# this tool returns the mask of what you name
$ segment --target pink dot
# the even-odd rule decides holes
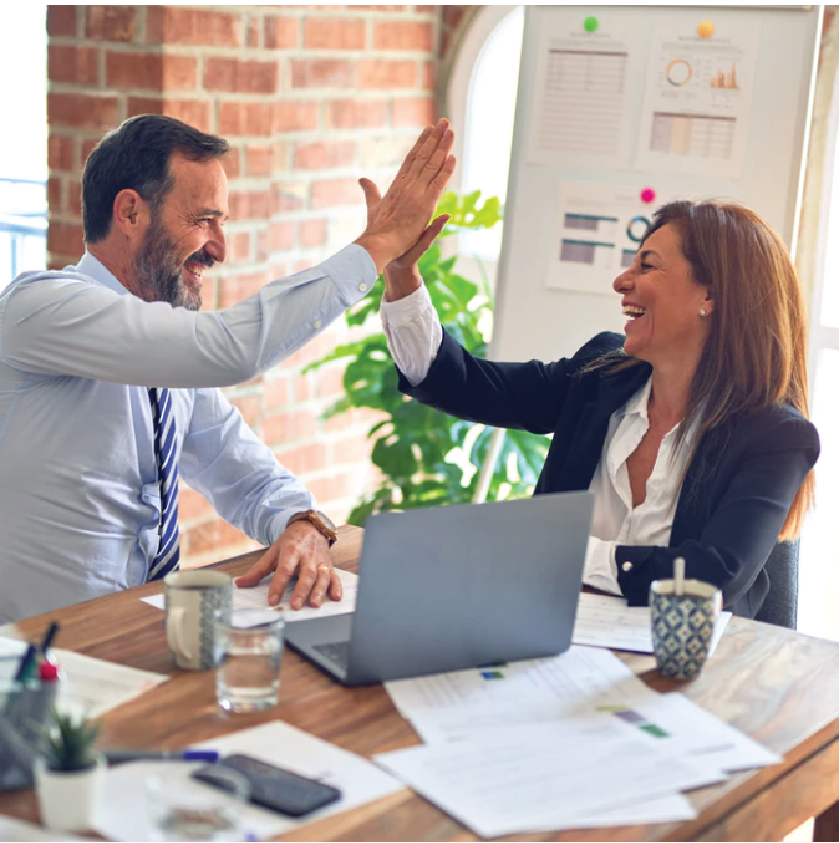
[[[648,187],[643,189],[640,194],[641,201],[648,204],[654,201],[656,194],[654,189]]]

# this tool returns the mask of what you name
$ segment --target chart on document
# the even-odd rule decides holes
[[[702,175],[713,172],[732,178],[740,178],[742,168],[759,39],[759,26],[728,22],[710,35],[702,37],[688,23],[683,29],[675,24],[659,23],[655,28],[647,79],[640,135],[637,148],[636,167],[643,170]]]

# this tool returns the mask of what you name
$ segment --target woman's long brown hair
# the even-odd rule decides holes
[[[667,224],[675,227],[680,235],[682,253],[691,266],[695,282],[708,288],[715,304],[708,336],[690,387],[684,421],[697,420],[696,444],[711,430],[750,411],[785,402],[809,418],[806,360],[806,314],[799,280],[785,244],[758,214],[735,203],[676,201],[658,208],[644,239]],[[814,481],[812,469],[797,492],[778,538],[782,540],[795,539],[813,499]],[[633,357],[621,362],[603,362],[612,367],[634,365]],[[682,440],[688,425],[683,423],[677,435]]]

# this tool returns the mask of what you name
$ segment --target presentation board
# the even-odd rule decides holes
[[[619,297],[612,289],[612,281],[631,262],[652,212],[659,205],[676,198],[736,200],[761,214],[790,246],[794,239],[821,12],[818,6],[737,7],[527,6],[503,235],[497,285],[491,359],[499,360],[555,359],[571,354],[599,330],[623,331]]]

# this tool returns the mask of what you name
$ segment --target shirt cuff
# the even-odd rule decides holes
[[[419,288],[404,298],[394,301],[388,301],[383,297],[380,308],[383,325],[396,329],[400,328],[422,317],[430,311],[434,312],[430,296],[424,283]]]
[[[616,542],[602,540],[590,535],[587,547],[583,578],[584,584],[621,597],[622,593],[617,581],[617,571],[615,555]]]
[[[372,288],[376,282],[378,277],[375,264],[367,251],[357,244],[350,244],[320,264],[320,270],[329,276],[338,290],[339,296],[345,307],[349,307],[363,298]]]

